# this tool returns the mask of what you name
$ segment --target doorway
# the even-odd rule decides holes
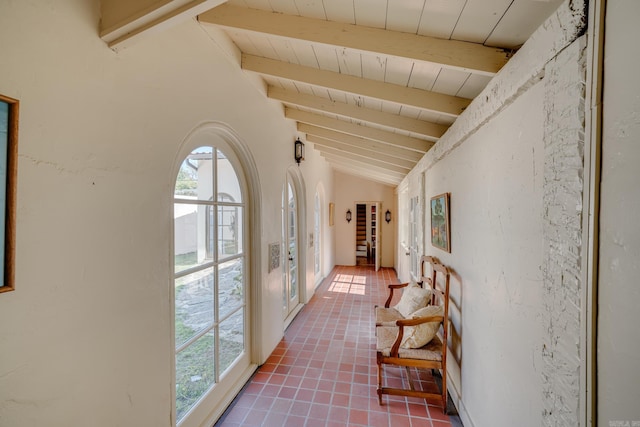
[[[365,266],[374,266],[376,271],[380,269],[381,249],[381,239],[379,223],[378,219],[380,207],[380,202],[358,202],[356,205],[356,234],[355,238],[356,252],[356,265]]]

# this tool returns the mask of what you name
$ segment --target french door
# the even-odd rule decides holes
[[[174,310],[175,334],[175,423],[182,427],[199,426],[209,419],[213,408],[230,394],[230,390],[249,366],[249,358],[247,270],[247,255],[244,250],[245,206],[241,181],[232,163],[225,153],[214,146],[200,146],[192,151],[182,162],[175,184],[174,195],[174,285],[175,299]]]
[[[285,318],[289,316],[296,308],[300,303],[300,297],[299,286],[300,282],[299,271],[299,257],[298,250],[299,246],[298,242],[299,238],[298,223],[298,202],[295,187],[288,176],[283,196],[283,244],[284,248],[283,265],[283,313]]]
[[[316,287],[320,282],[321,277],[322,279],[321,266],[321,202],[319,193],[316,192],[314,202],[314,232],[313,234],[314,238],[313,242],[314,256],[314,273]]]

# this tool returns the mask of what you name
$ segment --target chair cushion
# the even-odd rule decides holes
[[[396,321],[404,318],[400,312],[392,307],[387,308],[379,306],[375,306],[375,314],[376,326],[387,323],[395,324]]]
[[[404,335],[401,347],[414,349],[422,347],[432,340],[437,333],[439,329],[441,322],[436,321],[424,323],[416,326],[409,326],[404,328]],[[409,318],[414,318],[434,316],[444,316],[444,306],[428,306],[415,311]]]
[[[414,284],[415,285],[410,285],[404,289],[400,301],[393,307],[405,318],[421,308],[425,307],[429,304],[431,296],[431,289],[426,289]]]
[[[430,361],[442,361],[442,342],[437,335],[423,347],[417,349],[400,347],[398,351],[398,358],[414,359]],[[397,336],[398,327],[388,327],[378,327],[376,332],[377,346],[377,351],[381,353],[384,357],[389,357],[391,352],[391,348]]]

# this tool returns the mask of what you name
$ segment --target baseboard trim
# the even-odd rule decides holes
[[[461,401],[459,408],[459,416],[462,422],[465,427],[475,427],[475,425],[471,419],[466,408],[462,403]]]

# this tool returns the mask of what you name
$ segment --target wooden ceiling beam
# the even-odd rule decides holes
[[[381,170],[398,173],[406,175],[411,169],[410,167],[404,167],[390,164],[383,161],[370,158],[357,154],[347,152],[337,149],[325,146],[319,145],[313,147],[320,152],[340,157],[375,167]]]
[[[330,161],[333,165],[343,167],[349,170],[353,170],[354,172],[365,173],[369,174],[371,176],[380,175],[388,179],[401,181],[406,176],[405,174],[395,173],[377,168],[365,163],[355,161],[331,154],[332,153],[321,153],[321,156]]]
[[[348,134],[321,127],[303,123],[298,123],[297,127],[298,131],[306,133],[307,139],[312,138],[320,138],[328,141],[332,141],[351,146],[381,153],[398,158],[408,160],[417,163],[423,157],[424,153],[407,149],[403,147],[379,142],[365,138],[355,136]]]
[[[379,151],[375,151],[341,143],[339,142],[311,135],[307,135],[306,140],[313,143],[316,150],[322,151],[324,147],[339,150],[344,152],[358,155],[368,159],[383,162],[388,164],[410,169],[414,167],[417,162],[408,160],[401,159],[396,157],[385,154]]]
[[[242,53],[241,66],[243,70],[252,71],[260,74],[304,83],[320,87],[333,89],[353,94],[365,96],[381,100],[409,106],[454,118],[458,117],[470,103],[469,99],[378,81],[300,65]]]
[[[344,133],[400,147],[411,150],[417,151],[423,154],[433,146],[433,142],[400,134],[360,125],[316,114],[289,108],[285,108],[285,117],[301,122],[338,131]]]
[[[379,174],[389,178],[387,179],[401,180],[407,175],[405,174],[386,170],[372,166],[368,163],[350,159],[347,159],[341,156],[326,152],[322,152],[321,156],[331,161],[330,163],[360,172],[367,172],[374,175]]]
[[[299,93],[278,88],[273,86],[269,86],[267,94],[269,98],[277,100],[286,104],[298,106],[333,114],[348,118],[359,120],[405,131],[421,135],[429,139],[434,141],[440,138],[448,128],[448,126],[403,116],[370,109],[311,95]]]
[[[356,172],[348,167],[340,166],[332,164],[332,168],[336,171],[353,176],[359,178],[389,186],[394,187],[398,186],[402,180],[398,180],[394,179],[386,178],[376,175],[369,174],[365,172]]]
[[[355,174],[372,180],[383,179],[388,183],[395,185],[399,184],[406,175],[402,174],[391,173],[387,171],[378,169],[367,164],[342,158],[342,157],[326,153],[321,153],[321,156],[327,160],[334,169],[340,169],[346,173]]]
[[[336,157],[330,154],[321,153],[321,156],[325,158],[335,168],[341,168],[352,173],[357,173],[370,179],[379,177],[389,181],[397,183],[403,180],[404,176],[390,174],[383,171],[372,168],[368,165],[361,164]]]
[[[101,0],[101,9],[100,36],[113,50],[118,50],[128,46],[145,34],[150,34],[195,17],[199,14],[221,4],[227,0]]]
[[[246,8],[224,4],[198,16],[200,22],[287,38],[303,40],[309,42],[351,49],[372,54],[405,58],[417,61],[424,61],[463,71],[493,76],[505,65],[508,59],[507,54],[503,49],[488,47],[475,43],[442,39],[382,29],[272,12]]]

